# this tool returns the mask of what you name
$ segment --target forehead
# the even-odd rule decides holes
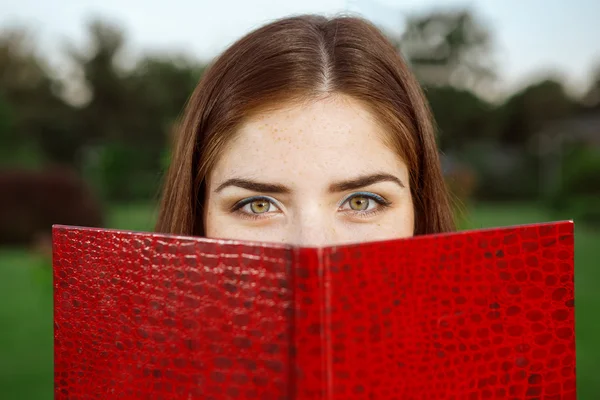
[[[292,104],[256,115],[241,126],[234,139],[228,145],[218,161],[210,179],[221,180],[236,175],[264,180],[275,180],[291,184],[298,178],[311,179],[314,185],[322,181],[336,180],[371,172],[385,172],[402,174],[405,167],[398,154],[385,144],[386,132],[374,119],[373,115],[359,103],[348,97],[336,96],[300,104]]]

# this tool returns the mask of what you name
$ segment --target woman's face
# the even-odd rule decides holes
[[[204,219],[207,237],[283,243],[305,246],[322,246],[409,237],[413,235],[414,215],[407,167],[399,155],[384,143],[386,133],[374,122],[370,113],[356,101],[346,96],[332,96],[305,104],[295,104],[254,116],[243,125],[233,141],[229,144],[208,177]]]

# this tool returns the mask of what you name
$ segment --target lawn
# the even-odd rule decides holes
[[[53,399],[52,352],[52,292],[51,273],[47,259],[18,249],[0,250],[0,333],[0,399]],[[595,378],[600,369],[600,342],[595,338],[600,337],[600,319],[596,316],[600,307],[600,293],[595,293],[600,284],[600,269],[597,261],[600,256],[600,231],[593,231],[576,225],[576,287],[577,353],[579,398],[586,399],[600,398],[600,381]],[[482,205],[473,208],[461,224],[461,228],[477,228],[548,221],[552,219],[537,206],[504,206]],[[151,230],[154,219],[153,209],[145,206],[123,206],[112,209],[108,226],[115,228],[138,230]]]

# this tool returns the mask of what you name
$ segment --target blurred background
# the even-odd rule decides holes
[[[351,13],[362,15],[380,26],[406,58],[425,88],[437,121],[445,175],[457,201],[457,215],[462,229],[573,219],[576,224],[576,294],[578,386],[581,399],[600,399],[600,317],[600,264],[600,1],[545,1],[310,0],[200,1],[98,0],[0,0],[0,399],[50,399],[53,395],[52,277],[49,248],[51,223],[58,223],[152,231],[160,182],[168,162],[173,128],[186,100],[213,57],[246,32],[275,18],[305,12],[326,14]]]

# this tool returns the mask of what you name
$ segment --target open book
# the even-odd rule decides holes
[[[55,302],[55,399],[64,399],[416,399],[481,399],[486,398],[575,399],[574,268],[572,221],[470,231],[324,248],[307,248],[113,230],[60,226],[53,227],[53,257]]]

